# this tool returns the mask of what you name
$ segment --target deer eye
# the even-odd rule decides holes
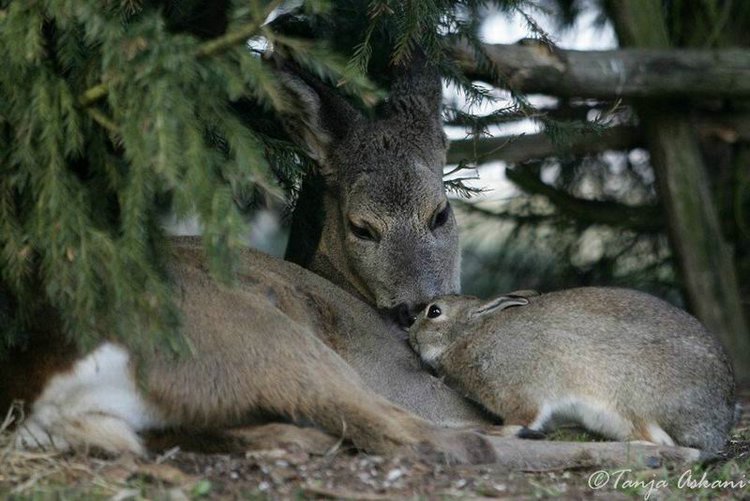
[[[436,213],[433,217],[430,227],[433,231],[442,226],[447,222],[449,217],[451,208],[449,203],[446,203],[445,207]]]
[[[350,221],[349,224],[350,230],[353,235],[359,239],[369,241],[376,241],[377,239],[375,235],[371,229],[366,226],[361,226],[354,223]]]
[[[439,317],[442,313],[441,309],[435,304],[431,304],[428,309],[427,316],[428,318],[433,319]]]

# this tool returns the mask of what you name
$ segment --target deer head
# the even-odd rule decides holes
[[[402,324],[407,324],[418,308],[437,295],[458,293],[460,256],[456,223],[442,181],[447,145],[440,118],[441,86],[438,73],[418,54],[409,66],[402,68],[379,119],[368,119],[320,82],[291,75],[286,79],[287,87],[295,93],[304,109],[304,120],[293,122],[288,128],[319,166],[319,176],[306,180],[295,213],[287,258],[316,272],[379,308],[394,310]]]

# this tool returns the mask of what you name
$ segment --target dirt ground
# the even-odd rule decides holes
[[[147,459],[124,456],[115,458],[92,455],[18,451],[11,447],[12,432],[0,432],[0,498],[63,499],[104,498],[116,501],[128,499],[312,499],[384,500],[389,499],[533,499],[555,497],[574,499],[725,499],[750,498],[750,416],[749,412],[735,431],[724,453],[710,464],[683,466],[662,466],[654,469],[632,468],[627,465],[602,471],[587,469],[543,471],[509,471],[492,465],[474,466],[445,466],[404,458],[384,458],[337,447],[323,455],[311,455],[295,448],[258,450],[239,454],[196,454],[174,449]],[[562,433],[557,438],[581,438]]]

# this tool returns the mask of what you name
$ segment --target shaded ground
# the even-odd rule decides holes
[[[337,498],[369,500],[410,498],[414,499],[537,498],[558,497],[577,499],[634,499],[737,498],[750,496],[750,415],[746,415],[723,455],[711,464],[686,467],[663,467],[655,469],[630,469],[625,467],[599,472],[593,470],[512,472],[491,466],[441,466],[403,458],[386,459],[339,448],[323,456],[312,456],[298,450],[269,449],[240,454],[196,454],[173,450],[147,460],[128,457],[113,458],[16,451],[10,445],[10,433],[0,434],[0,498],[67,498],[151,499],[232,498],[282,499]],[[563,438],[586,438],[569,432]]]

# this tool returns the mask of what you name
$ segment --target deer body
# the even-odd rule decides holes
[[[138,433],[161,428],[220,429],[264,422],[270,419],[309,420],[334,435],[343,435],[365,449],[387,454],[426,443],[434,449],[460,460],[492,456],[478,435],[444,430],[375,395],[374,387],[396,402],[425,413],[424,417],[456,425],[477,424],[482,416],[452,391],[420,369],[405,343],[384,341],[392,335],[390,324],[367,304],[311,272],[251,250],[245,252],[234,288],[218,286],[208,275],[199,244],[194,239],[181,239],[175,247],[172,271],[183,315],[183,333],[193,344],[197,355],[175,360],[155,354],[148,359],[133,361],[123,347],[107,342],[85,356],[67,355],[75,361],[65,370],[57,371],[49,380],[44,391],[33,399],[31,414],[18,438],[26,446],[51,445],[61,447],[89,445],[112,451],[143,451]],[[135,362],[143,364],[146,391],[139,390],[134,379]],[[408,396],[418,391],[424,392],[414,402]]]
[[[422,369],[399,327],[385,312],[395,309],[407,314],[436,294],[458,292],[458,232],[441,182],[446,144],[439,117],[441,95],[438,74],[420,64],[404,70],[391,95],[384,118],[368,121],[320,83],[281,71],[287,87],[299,101],[304,117],[290,120],[289,129],[321,167],[324,220],[308,264],[329,281],[297,266],[247,249],[233,288],[219,286],[210,278],[198,245],[186,239],[176,245],[169,270],[182,314],[182,332],[194,347],[195,355],[178,361],[155,354],[135,361],[124,347],[106,342],[90,353],[78,353],[53,329],[33,335],[26,351],[19,349],[0,370],[0,405],[21,397],[30,405],[30,414],[18,438],[24,446],[96,446],[110,451],[143,449],[140,433],[152,429],[177,428],[192,430],[219,429],[277,419],[310,422],[365,449],[382,453],[413,449],[421,443],[453,460],[486,460],[494,457],[485,440],[475,434],[441,429],[437,424],[468,426],[487,422],[484,414]],[[133,382],[136,366],[145,379],[142,387]]]

